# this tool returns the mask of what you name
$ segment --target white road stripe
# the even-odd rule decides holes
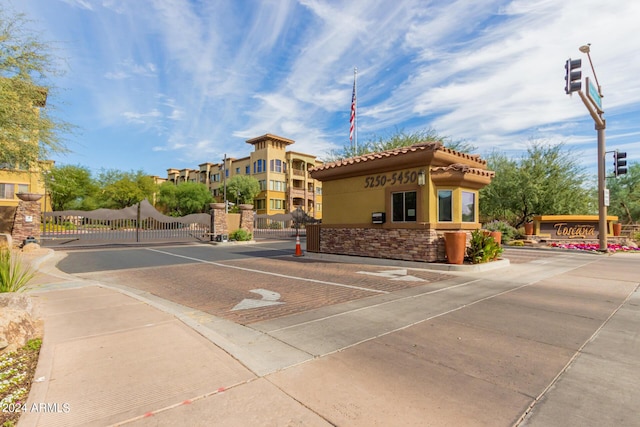
[[[250,272],[268,275],[290,279],[310,282],[332,286],[341,287],[375,293],[384,294],[388,294],[388,291],[374,289],[338,283],[325,281],[314,279],[293,276],[277,273],[269,272],[236,266],[217,263],[212,261],[203,260],[198,258],[191,257],[172,253],[156,249],[146,248],[147,250],[173,256],[207,264],[214,265],[219,267],[235,269]]]

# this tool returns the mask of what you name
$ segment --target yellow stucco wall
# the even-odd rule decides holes
[[[417,210],[417,222],[427,222],[426,215],[429,209],[429,203],[426,196],[428,191],[426,186],[418,186],[417,177],[421,168],[410,168],[396,171],[384,172],[323,182],[323,201],[325,206],[331,206],[333,209],[324,209],[323,222],[329,224],[372,224],[371,213],[376,212],[386,212],[388,224],[391,220],[389,210],[387,205],[388,201],[387,192],[396,190],[397,191],[415,190],[421,193],[418,199],[421,203]]]
[[[0,183],[5,184],[12,184],[16,185],[15,189],[15,193],[18,193],[18,185],[24,185],[28,186],[27,192],[33,193],[44,194],[44,184],[40,177],[40,173],[36,172],[4,169],[0,169]],[[15,196],[11,199],[4,199],[0,194],[0,206],[17,206],[20,200]],[[41,200],[42,207],[44,208],[44,196]]]

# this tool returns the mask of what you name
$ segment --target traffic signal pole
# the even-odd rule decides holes
[[[599,247],[600,251],[607,252],[608,248],[607,233],[608,235],[607,220],[607,207],[608,203],[605,202],[606,182],[605,159],[606,161],[605,121],[603,119],[601,124],[596,124],[595,128],[597,132],[598,158],[598,194],[599,216]]]
[[[568,60],[565,65],[566,75],[565,93],[570,94],[577,92],[590,114],[594,121],[597,134],[598,204],[599,212],[599,251],[603,252],[607,252],[608,248],[607,207],[608,203],[606,195],[606,171],[605,167],[606,153],[606,145],[605,136],[606,122],[603,116],[602,108],[600,104],[602,96],[601,88],[597,80],[590,55],[590,45],[585,45],[580,47],[580,51],[587,54],[597,85],[597,94],[592,93],[590,86],[586,88],[588,95],[583,93],[581,85],[581,60]]]

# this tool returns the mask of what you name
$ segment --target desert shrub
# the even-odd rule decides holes
[[[483,225],[484,230],[495,231],[500,231],[502,235],[502,242],[507,242],[514,239],[519,231],[505,221],[496,220]]]
[[[271,229],[283,229],[283,225],[282,222],[278,221],[274,221],[270,223],[268,228]]]
[[[231,240],[240,241],[248,241],[252,240],[252,234],[247,231],[248,230],[242,229],[238,229],[230,233],[229,237]]]

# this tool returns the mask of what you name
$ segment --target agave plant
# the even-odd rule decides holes
[[[18,292],[24,288],[30,280],[34,277],[35,273],[29,266],[24,266],[21,259],[9,249],[0,249],[0,293],[9,292]]]

